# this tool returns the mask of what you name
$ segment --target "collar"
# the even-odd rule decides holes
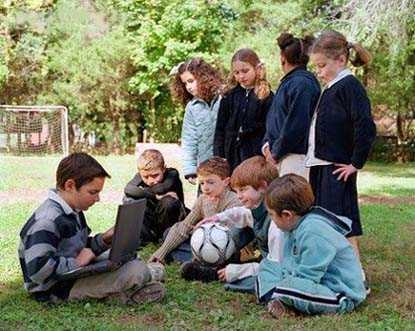
[[[55,189],[50,189],[48,192],[48,199],[52,200],[58,203],[66,214],[68,215],[73,214],[77,214],[77,212],[73,210],[63,198],[59,195],[57,190]]]
[[[297,71],[300,70],[307,70],[305,66],[301,65],[300,65],[296,67],[291,70],[283,76],[280,80],[280,82],[284,81],[286,79],[291,75]]]
[[[351,70],[347,68],[344,69],[337,73],[336,77],[331,81],[327,84],[325,88],[327,89],[333,86],[333,85],[341,80],[346,77],[353,74],[352,73]]]
[[[190,102],[191,105],[193,105],[197,103],[202,103],[210,107],[215,103],[219,96],[220,95],[215,95],[211,101],[210,104],[204,100],[200,98],[196,97],[193,97],[193,98]]]

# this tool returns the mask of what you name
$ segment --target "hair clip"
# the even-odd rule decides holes
[[[180,66],[186,62],[183,61],[179,63],[170,70],[169,75],[169,76],[173,76],[177,74],[178,74]]]
[[[347,42],[347,47],[346,45],[347,49],[350,49],[354,47],[354,43],[350,42]]]

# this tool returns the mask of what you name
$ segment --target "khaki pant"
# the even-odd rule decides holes
[[[143,287],[151,281],[151,276],[150,271],[146,264],[136,259],[125,264],[115,271],[99,274],[81,279],[76,281],[70,292],[68,300],[79,300],[91,298],[96,299],[100,299],[115,296],[119,294],[133,291]]]
[[[282,176],[289,173],[293,173],[303,177],[308,181],[309,179],[309,168],[305,168],[305,155],[301,154],[289,154],[278,163],[277,162],[277,167],[279,172],[279,176]]]

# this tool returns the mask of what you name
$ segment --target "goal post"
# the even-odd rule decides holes
[[[0,153],[6,153],[18,155],[33,154],[62,154],[65,156],[69,154],[68,119],[68,111],[66,107],[62,106],[26,106],[0,105]]]

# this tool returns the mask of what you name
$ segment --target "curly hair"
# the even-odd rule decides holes
[[[223,85],[222,79],[218,71],[201,58],[193,58],[181,64],[180,64],[177,71],[174,75],[173,79],[170,85],[170,89],[174,100],[176,100],[185,106],[193,97],[186,89],[185,85],[182,81],[180,76],[187,71],[193,75],[197,83],[198,97],[208,102],[209,102],[217,95],[221,93],[222,83]]]
[[[232,66],[234,62],[239,61],[247,63],[254,67],[256,71],[256,77],[254,85],[254,90],[257,97],[261,100],[266,98],[270,93],[270,85],[266,78],[266,73],[264,64],[260,60],[257,54],[251,49],[247,48],[243,48],[238,50],[233,56],[231,60]],[[225,89],[226,93],[238,85],[238,83],[235,78],[232,69],[227,82],[227,84]]]

